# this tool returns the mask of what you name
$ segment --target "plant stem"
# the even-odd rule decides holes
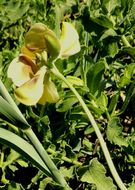
[[[28,129],[23,132],[27,135],[27,136],[34,147],[46,165],[49,170],[52,174],[54,180],[60,184],[62,187],[63,185],[63,190],[70,190],[70,188],[64,178],[60,171],[58,170],[56,166],[51,159],[44,148],[43,147],[42,145],[34,133],[31,128]]]
[[[125,46],[130,47],[132,47],[125,36],[126,35],[122,35],[121,40],[122,38],[122,42],[123,42]]]
[[[71,159],[65,156],[62,156],[61,159],[66,162],[73,164],[77,166],[82,166],[82,163],[78,161],[74,160]],[[48,147],[47,152],[52,154],[55,155],[56,155],[56,152],[50,148],[49,149]]]
[[[54,64],[54,66],[51,70],[53,74],[66,83],[67,86],[69,87],[76,97],[84,110],[87,115],[88,118],[91,123],[91,124],[93,127],[98,138],[103,152],[107,162],[109,168],[117,184],[121,190],[127,190],[127,189],[123,183],[117,172],[110,155],[109,151],[105,142],[100,131],[96,122],[95,121],[95,120],[90,111],[85,103],[82,98],[73,86],[73,85],[68,82],[67,80],[59,71],[55,66]]]

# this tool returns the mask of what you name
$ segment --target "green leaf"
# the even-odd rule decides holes
[[[5,87],[1,80],[0,81],[0,93],[1,97],[0,95],[1,107],[3,104],[4,108],[5,109],[1,110],[2,115],[3,114],[5,113],[5,117],[8,117],[6,116],[11,117],[8,119],[15,117],[17,120],[19,117],[19,121],[23,123],[26,128],[26,125],[28,129],[29,125],[23,115],[20,111],[16,104],[15,103]]]
[[[111,14],[111,12],[113,12],[118,5],[121,6],[120,1],[118,0],[103,0],[102,3],[103,5],[101,6],[105,7],[108,13]]]
[[[102,164],[98,162],[99,161],[95,158],[91,160],[89,165],[88,166],[84,166],[80,168],[78,174],[79,172],[80,180],[83,182],[90,183],[94,183],[96,185],[97,189],[98,190],[115,190],[117,189],[115,185],[113,183],[112,179],[110,177],[106,177],[105,172],[106,174],[106,171]]]
[[[102,27],[109,28],[113,28],[113,24],[111,20],[110,20],[108,16],[101,14],[97,17],[92,17],[91,20],[96,23],[102,26]]]
[[[74,167],[72,166],[68,168],[67,168],[63,166],[59,168],[61,169],[60,170],[63,174],[65,178],[70,179],[73,177]]]
[[[107,30],[106,30],[100,38],[99,41],[101,41],[105,39],[106,38],[111,37],[109,36],[113,37],[116,37],[117,35],[117,33],[115,32],[116,31],[111,28]]]
[[[90,90],[90,92],[94,95],[97,91],[97,94],[100,94],[104,85],[103,75],[105,70],[105,60],[102,59],[96,63],[92,65],[87,74],[87,85]]]
[[[49,171],[42,160],[39,156],[35,149],[33,148],[31,144],[30,144],[26,141],[17,135],[13,133],[12,132],[2,128],[0,128],[0,143],[4,144],[8,146],[13,149],[26,158],[30,161],[43,172],[44,172],[45,175],[50,176],[51,176],[50,172]]]
[[[7,190],[24,190],[24,189],[21,185],[17,183],[11,182],[11,184],[9,184]]]
[[[119,49],[118,50],[118,46],[117,42],[116,42],[112,40],[113,41],[110,41],[107,47],[108,56],[112,57],[112,58],[117,54]]]
[[[48,184],[52,182],[52,179],[48,177],[46,178],[41,181],[39,186],[40,190],[44,190]]]
[[[59,101],[56,105],[56,108],[58,112],[65,112],[71,109],[74,104],[78,102],[77,98],[73,96],[71,97],[69,97],[62,101],[63,100]]]
[[[29,124],[27,122],[24,118],[20,116],[21,115],[17,113],[19,112],[15,112],[17,111],[11,106],[13,105],[10,105],[1,95],[0,98],[0,114],[2,114],[2,116],[6,117],[11,123],[16,125],[17,126],[18,126],[22,129],[26,129],[30,128]]]
[[[108,99],[106,94],[102,92],[101,91],[101,95],[96,99],[96,103],[100,108],[104,113],[107,109]]]
[[[126,85],[130,84],[131,80],[131,77],[132,79],[134,72],[135,74],[135,63],[131,63],[125,67],[124,74],[120,79],[119,84],[120,87],[124,87]]]
[[[127,92],[126,93],[126,97],[123,104],[121,109],[119,113],[120,114],[122,114],[127,108],[131,99],[135,94],[135,87],[134,89],[135,85],[135,82],[131,83],[129,88]]]
[[[135,183],[131,185],[128,189],[129,190],[135,190]]]
[[[5,161],[2,165],[2,168],[4,168],[12,163],[17,160],[20,156],[20,154],[13,150],[10,150],[10,153],[7,157]]]
[[[67,76],[66,79],[72,84],[78,86],[83,86],[84,85],[83,81],[79,78],[74,76]],[[68,87],[63,81],[62,86],[63,88],[67,88]]]
[[[11,1],[9,2],[8,3],[5,11],[5,15],[10,21],[10,23],[14,23],[15,22],[19,19],[27,12],[29,8],[29,4],[28,3],[26,4],[25,2],[25,4],[20,1],[16,1],[16,3]]]
[[[127,147],[128,145],[128,143],[122,134],[122,126],[118,117],[113,117],[109,122],[107,128],[107,137],[110,142],[116,144],[114,145],[125,146]]]
[[[126,53],[133,57],[135,60],[135,47],[123,47],[121,51],[121,52]]]

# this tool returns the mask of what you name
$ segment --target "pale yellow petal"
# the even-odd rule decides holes
[[[42,67],[31,80],[30,80],[15,90],[15,96],[18,100],[19,101],[23,104],[28,105],[34,105],[38,102],[42,95],[43,94],[43,90],[44,86],[43,87],[44,76],[46,72],[46,67]]]
[[[60,37],[61,50],[61,54],[60,52],[61,57],[69,57],[67,56],[73,55],[80,51],[80,47],[79,38],[78,34],[76,30],[72,24],[67,22],[63,22],[62,28],[61,39]]]
[[[10,64],[7,72],[7,76],[10,78],[11,78],[11,79],[16,86],[20,86],[26,82],[30,80],[31,76],[32,74],[33,76],[33,70],[32,72],[31,66],[25,64],[19,61],[19,58],[15,58]]]
[[[54,83],[51,81],[47,79],[46,81],[45,79],[44,88],[43,94],[38,103],[40,104],[44,104],[43,105],[47,102],[52,103],[56,103],[59,99],[59,95],[56,87]]]

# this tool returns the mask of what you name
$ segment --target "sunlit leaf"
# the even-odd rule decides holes
[[[111,119],[108,124],[107,129],[107,137],[110,142],[116,144],[120,146],[128,146],[128,143],[122,134],[122,126],[120,122],[119,118],[115,117]]]
[[[109,177],[108,177],[105,175],[106,171],[102,164],[95,158],[96,159],[92,159],[89,166],[84,166],[79,169],[79,172],[80,180],[87,183],[94,183],[96,185],[97,189],[98,190],[108,190],[108,189],[112,190],[116,190],[117,188],[113,183],[112,179]]]

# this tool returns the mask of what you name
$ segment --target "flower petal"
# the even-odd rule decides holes
[[[21,86],[21,85],[29,80],[30,80],[31,76],[32,74],[33,76],[33,72],[30,65],[27,65],[23,63],[20,60],[19,62],[19,58],[15,58],[10,64],[7,72],[7,76],[10,78],[11,78],[11,79],[16,86]]]
[[[36,59],[36,52],[34,52],[30,51],[27,47],[23,46],[21,49],[21,53],[28,56],[29,57],[33,60]]]
[[[59,99],[59,95],[57,89],[55,85],[51,80],[47,79],[46,81],[45,79],[44,85],[44,89],[43,94],[38,103],[40,104],[44,104],[43,105],[47,102],[52,103],[56,103]]]
[[[26,105],[34,105],[38,102],[41,97],[43,93],[43,91],[44,85],[43,87],[44,76],[46,72],[46,68],[45,66],[41,68],[32,79],[25,83],[21,86],[15,90],[15,97],[22,103]]]
[[[72,24],[67,22],[63,22],[62,28],[61,39],[60,37],[61,51],[61,57],[67,57],[71,55],[73,55],[80,51],[80,47],[79,38],[78,34],[76,30]]]
[[[44,24],[40,23],[35,23],[26,34],[25,39],[25,44],[27,48],[31,51],[37,51],[46,50],[46,45],[44,35],[47,29],[47,28]]]

